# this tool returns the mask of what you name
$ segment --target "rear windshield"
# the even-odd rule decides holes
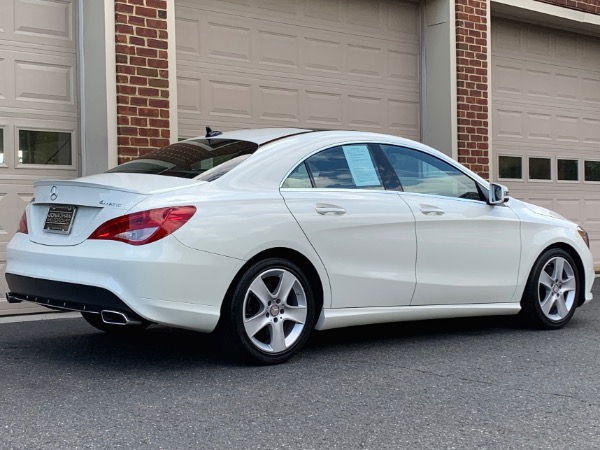
[[[108,173],[143,173],[188,178],[195,178],[205,181],[211,181],[217,179],[242,162],[258,149],[258,144],[246,141],[222,139],[191,139],[164,147],[122,164],[108,171]]]

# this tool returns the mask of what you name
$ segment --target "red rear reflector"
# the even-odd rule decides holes
[[[90,235],[89,239],[112,240],[123,242],[132,245],[142,245],[157,241],[172,233],[181,227],[193,216],[196,211],[195,206],[182,206],[176,207],[154,209],[135,213],[119,217],[108,221],[101,225]]]
[[[22,215],[20,220],[19,225],[17,232],[28,234],[28,230],[27,221],[26,211],[24,211]]]

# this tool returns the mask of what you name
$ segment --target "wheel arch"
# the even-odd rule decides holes
[[[582,260],[579,254],[575,248],[566,243],[562,242],[557,242],[552,244],[547,247],[537,256],[536,261],[546,252],[556,248],[561,249],[570,255],[577,267],[577,269],[579,276],[579,284],[580,288],[578,293],[577,306],[581,306],[585,301],[585,271]]]
[[[259,261],[269,258],[282,258],[291,261],[302,269],[305,275],[308,277],[315,296],[316,308],[315,324],[317,322],[323,308],[324,302],[324,294],[325,292],[322,279],[314,265],[308,258],[298,251],[285,247],[276,247],[262,251],[251,258],[240,268],[231,282],[227,290],[221,306],[221,317],[223,317],[223,309],[227,304],[227,300],[231,297],[236,286],[243,274],[254,264]]]

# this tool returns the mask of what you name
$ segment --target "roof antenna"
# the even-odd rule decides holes
[[[214,137],[221,135],[223,133],[220,131],[214,131],[208,126],[206,126],[206,133],[205,137],[207,138]]]

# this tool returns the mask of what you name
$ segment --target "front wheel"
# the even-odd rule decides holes
[[[223,349],[231,355],[239,359],[265,364],[276,364],[284,362],[300,351],[307,340],[314,326],[315,314],[315,303],[313,291],[308,279],[300,268],[290,261],[279,258],[269,258],[253,264],[236,284],[231,298],[226,300],[220,325],[221,342]]]
[[[548,329],[558,329],[567,324],[575,312],[579,295],[579,275],[576,264],[568,253],[561,249],[555,248],[544,252],[533,266],[522,300],[523,315],[529,324],[537,328]]]

